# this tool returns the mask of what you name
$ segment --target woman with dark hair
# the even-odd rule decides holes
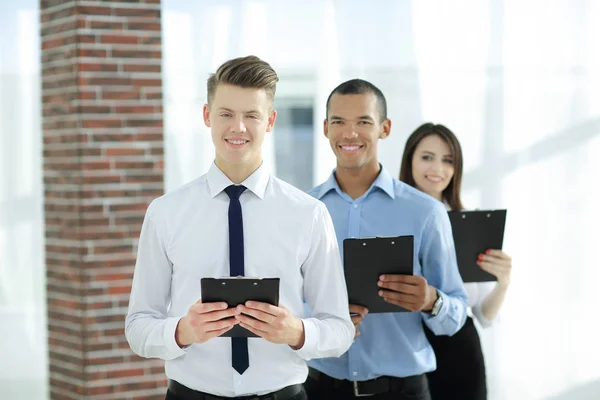
[[[448,210],[457,211],[463,209],[460,194],[462,177],[463,161],[461,146],[455,135],[445,126],[426,123],[415,130],[407,140],[401,164],[400,180],[436,198],[444,203]],[[432,400],[448,399],[479,400],[487,398],[485,367],[479,336],[472,317],[468,317],[462,329],[453,336],[435,336],[430,330],[424,329],[436,355],[437,369],[428,375]],[[510,282],[511,266],[511,258],[501,250],[491,249],[479,255],[477,263],[482,269],[497,277],[497,282],[473,283],[463,283],[469,296],[469,306],[471,313],[483,327],[489,327],[500,309]]]

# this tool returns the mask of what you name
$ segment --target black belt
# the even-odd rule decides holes
[[[356,397],[370,396],[384,393],[401,391],[406,388],[414,386],[417,390],[427,385],[426,378],[424,374],[401,378],[397,377],[389,377],[385,376],[370,380],[364,381],[359,381],[339,380],[331,377],[313,368],[309,368],[309,377],[317,381],[334,389],[347,392],[351,392]]]
[[[187,387],[173,380],[169,380],[168,384],[168,388],[172,393],[185,400],[211,400],[232,399],[229,397],[218,396],[194,390]],[[252,400],[287,400],[300,393],[303,387],[300,383],[295,385],[287,386],[275,392],[259,395],[254,395],[235,397],[235,399]]]

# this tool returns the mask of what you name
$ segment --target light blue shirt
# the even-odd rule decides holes
[[[414,235],[414,274],[424,276],[431,285],[439,290],[444,304],[436,317],[422,312],[367,314],[359,328],[361,333],[347,352],[338,358],[329,358],[310,361],[310,366],[334,378],[360,381],[372,379],[382,376],[406,377],[432,371],[437,367],[434,352],[425,335],[422,320],[436,335],[453,335],[462,327],[466,319],[467,297],[458,269],[450,221],[442,203],[412,187],[391,177],[384,168],[365,194],[355,200],[341,190],[333,173],[327,181],[311,190],[309,194],[324,202],[332,217],[340,249],[345,238]]]

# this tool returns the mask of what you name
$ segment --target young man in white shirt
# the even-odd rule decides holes
[[[153,201],[148,208],[142,229],[126,325],[126,336],[133,351],[143,357],[156,357],[166,360],[166,372],[169,379],[168,400],[214,399],[251,396],[281,400],[307,398],[301,385],[307,378],[306,360],[324,357],[338,357],[350,347],[354,334],[354,327],[349,317],[347,292],[334,227],[325,205],[292,186],[270,175],[262,161],[262,145],[265,134],[272,131],[277,115],[272,107],[278,76],[269,64],[252,55],[227,61],[207,80],[208,103],[204,107],[204,122],[210,128],[216,154],[214,163],[205,175]],[[200,279],[204,277],[221,277],[231,275],[280,278],[280,305],[276,306],[254,302],[228,309],[226,303],[201,303]],[[261,338],[230,338],[218,337],[238,324]],[[305,300],[311,310],[311,318],[303,318]]]

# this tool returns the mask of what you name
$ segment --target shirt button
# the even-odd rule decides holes
[[[358,375],[357,371],[355,371],[351,374],[353,374],[353,376],[357,376]]]
[[[353,206],[355,209],[359,207],[357,206],[359,205],[355,204]]]

